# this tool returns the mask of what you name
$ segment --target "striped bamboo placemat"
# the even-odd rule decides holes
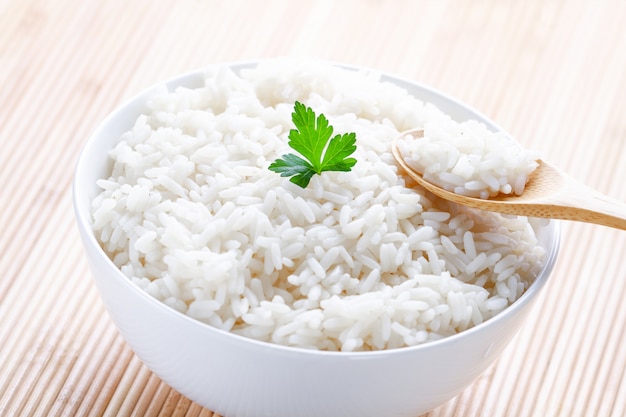
[[[626,0],[603,1],[395,0],[291,1],[285,0],[168,0],[158,1],[0,0],[0,416],[215,416],[166,386],[135,357],[112,325],[93,286],[74,223],[70,195],[74,163],[82,145],[95,126],[126,97],[159,80],[212,63],[288,55],[305,55],[392,72],[436,87],[483,111],[528,147],[540,150],[545,158],[596,189],[626,202]],[[560,258],[549,286],[527,323],[501,358],[465,391],[427,416],[626,416],[626,232],[591,225],[564,223]]]

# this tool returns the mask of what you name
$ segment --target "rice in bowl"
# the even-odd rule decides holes
[[[163,89],[148,102],[149,109],[109,154],[114,162],[110,177],[97,182],[102,191],[93,201],[93,230],[106,253],[126,276],[145,291],[175,309],[212,326],[266,342],[312,349],[354,351],[390,349],[414,345],[455,334],[493,317],[519,298],[542,268],[545,252],[538,244],[533,227],[538,220],[473,211],[436,199],[400,175],[390,152],[391,140],[404,130],[452,122],[450,117],[430,104],[417,100],[401,87],[382,81],[377,74],[343,69],[323,63],[276,59],[236,72],[224,65],[208,69],[203,88]],[[354,131],[357,137],[356,164],[351,172],[327,172],[313,178],[305,190],[267,169],[272,160],[289,151],[287,141],[294,101],[299,101],[325,115],[338,133]]]

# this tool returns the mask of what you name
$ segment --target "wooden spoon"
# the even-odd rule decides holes
[[[580,183],[546,162],[539,160],[539,165],[531,175],[522,195],[499,195],[493,198],[485,199],[463,196],[444,189],[425,180],[421,175],[406,164],[398,148],[396,139],[392,145],[392,152],[396,160],[406,173],[427,190],[442,198],[462,205],[494,212],[526,216],[577,221],[597,224],[611,227],[626,230],[626,204],[610,198]],[[418,129],[405,132],[400,137],[410,134],[416,137],[423,137],[423,130]]]

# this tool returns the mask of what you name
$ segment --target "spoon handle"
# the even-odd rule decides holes
[[[561,210],[553,212],[559,218],[567,220],[573,220],[607,226],[623,230],[626,230],[626,204],[620,201],[613,199],[582,184],[571,178],[567,178],[567,183],[562,192],[552,198],[547,199],[546,204],[554,204],[560,207]]]

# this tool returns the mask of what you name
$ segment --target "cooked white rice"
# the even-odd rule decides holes
[[[114,163],[110,178],[97,182],[102,191],[93,201],[93,228],[106,253],[129,279],[157,299],[183,313],[217,328],[271,343],[314,349],[352,351],[388,349],[414,345],[452,335],[478,324],[501,312],[522,294],[540,270],[544,255],[528,219],[474,211],[434,199],[399,174],[390,150],[390,141],[405,129],[451,123],[448,117],[435,107],[419,101],[400,88],[381,81],[376,74],[354,72],[320,63],[275,59],[237,74],[225,66],[208,69],[205,86],[197,89],[180,88],[170,92],[164,89],[149,101],[147,111],[109,154]],[[327,172],[314,176],[305,190],[267,169],[273,160],[289,151],[287,140],[293,103],[297,100],[326,115],[337,133],[357,132],[356,164],[351,172]]]
[[[536,169],[539,156],[537,152],[525,149],[518,143],[512,140],[503,132],[491,132],[482,124],[474,120],[458,122],[449,119],[446,124],[440,120],[432,123],[425,123],[422,138],[407,134],[398,141],[398,148],[406,163],[428,181],[456,194],[485,199],[502,194],[508,195],[512,194],[521,195],[528,181],[530,174]]]

